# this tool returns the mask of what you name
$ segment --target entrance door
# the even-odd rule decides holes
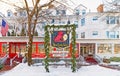
[[[81,48],[80,46],[80,53],[83,57],[84,56],[88,55],[87,47],[86,46],[82,46]]]
[[[81,56],[84,56],[85,57],[89,55],[93,55],[95,52],[95,44],[93,43],[81,43],[80,46],[80,52]]]

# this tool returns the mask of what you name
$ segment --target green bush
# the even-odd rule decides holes
[[[0,70],[3,68],[3,64],[0,64]]]
[[[108,60],[116,62],[120,62],[120,57],[112,57]]]

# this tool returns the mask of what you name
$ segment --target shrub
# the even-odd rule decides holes
[[[120,62],[120,57],[112,57],[108,60],[116,62]]]

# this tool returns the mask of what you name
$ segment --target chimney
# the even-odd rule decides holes
[[[103,11],[103,4],[101,4],[97,7],[97,11],[100,13],[104,12]]]

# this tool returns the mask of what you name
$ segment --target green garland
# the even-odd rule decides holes
[[[49,45],[50,40],[49,31],[48,30],[52,28],[54,29],[55,28],[60,29],[58,28],[63,28],[67,29],[68,28],[73,28],[70,30],[72,30],[71,34],[72,33],[71,41],[72,47],[72,55],[71,53],[72,57],[71,59],[72,65],[71,66],[72,72],[75,72],[76,70],[76,63],[75,50],[76,40],[75,36],[76,34],[75,29],[76,29],[75,25],[61,25],[57,26],[53,25],[48,25],[46,26],[45,27],[45,36],[44,40],[45,42],[44,47],[45,45],[44,49],[45,47],[45,52],[46,56],[44,62],[45,62],[45,66],[46,72],[49,72],[49,67],[48,69],[49,63],[48,64],[49,60],[49,53],[50,49],[49,51],[50,43]]]
[[[76,63],[75,50],[76,40],[75,35],[76,37],[75,27],[76,26],[72,25],[72,35],[71,39],[72,49],[72,59],[71,60],[72,64],[71,69],[72,67],[72,72],[75,72],[76,70]]]
[[[45,27],[45,39],[44,37],[45,45],[44,43],[45,52],[46,56],[44,62],[45,62],[45,66],[46,72],[49,72],[48,65],[49,67],[49,63],[47,62],[49,62],[48,57],[49,59],[49,44],[50,40],[49,36],[48,25]]]

